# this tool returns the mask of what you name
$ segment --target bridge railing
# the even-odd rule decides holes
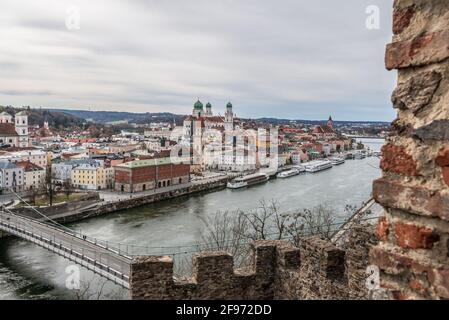
[[[5,209],[4,213],[20,218],[20,219],[32,222],[65,234],[71,236],[72,236],[98,246],[105,250],[107,250],[112,253],[117,254],[126,258],[132,259],[134,245],[125,244],[103,240],[88,236],[82,233],[81,230],[77,231],[52,223],[43,222],[20,215],[15,214],[9,210]]]
[[[42,232],[30,225],[25,226],[23,222],[18,221],[14,222],[10,221],[6,222],[0,218],[0,226],[7,232],[34,243],[78,263],[95,272],[127,288],[129,287],[129,276],[124,273],[108,266],[108,253],[104,253],[93,250],[86,249],[79,245],[75,246],[78,249],[74,249],[73,245],[68,246],[58,241],[54,234],[52,239],[43,235]],[[90,252],[93,254],[93,258],[88,256],[85,252]],[[106,263],[102,263],[102,258],[106,258]]]

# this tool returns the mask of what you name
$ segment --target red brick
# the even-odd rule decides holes
[[[411,289],[417,291],[422,294],[426,292],[428,290],[423,282],[417,279],[412,279],[409,283],[410,290]]]
[[[413,300],[414,298],[413,296],[409,294],[402,291],[400,291],[394,290],[396,291],[392,291],[392,295],[394,300]]]
[[[378,222],[377,231],[379,240],[384,241],[386,241],[388,238],[389,230],[389,226],[386,217],[380,217]]]
[[[375,200],[383,206],[408,211],[415,214],[421,215],[438,217],[449,222],[449,197],[448,195],[436,190],[430,190],[424,187],[418,186],[411,187],[405,186],[398,182],[389,180],[385,178],[381,178],[374,181],[373,186],[373,196]]]
[[[387,144],[382,149],[382,159],[380,165],[381,169],[386,172],[392,172],[398,174],[409,176],[417,176],[418,174],[416,167],[417,166],[411,155],[409,155],[404,147]]]
[[[394,227],[395,231],[395,235],[398,245],[404,248],[419,249],[419,248],[428,249],[432,248],[433,244],[439,241],[440,237],[432,229],[425,227],[418,226],[408,223],[396,222]]]
[[[381,247],[377,246],[372,248],[370,252],[370,259],[371,263],[377,266],[382,270],[389,274],[396,275],[401,274],[410,273],[418,275],[429,275],[432,271],[432,267],[426,263],[420,262],[417,258],[413,258],[403,253],[391,252]]]
[[[442,169],[442,173],[443,179],[448,186],[449,186],[449,149],[445,149],[439,154],[435,161],[437,165],[441,167]]]
[[[414,5],[409,7],[403,8],[398,8],[394,10],[393,19],[393,33],[396,35],[401,33],[409,26],[412,19],[415,13],[415,9]]]
[[[385,62],[387,70],[420,66],[443,61],[449,57],[449,30],[443,30],[417,37],[411,40],[401,41],[388,44],[385,57]]]

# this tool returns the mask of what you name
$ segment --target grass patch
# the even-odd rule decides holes
[[[86,195],[86,193],[73,193],[68,196],[70,197],[67,197],[67,195],[63,193],[53,194],[53,205],[58,203],[76,201]],[[45,196],[37,196],[35,201],[35,205],[38,206],[48,206],[49,204],[49,198],[46,194]],[[22,207],[27,206],[25,203],[21,202],[15,207]],[[27,199],[26,201],[32,205],[31,201]]]

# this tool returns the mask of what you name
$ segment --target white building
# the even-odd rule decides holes
[[[72,170],[73,168],[83,164],[95,164],[99,162],[97,160],[85,159],[79,160],[71,160],[69,161],[52,163],[51,168],[52,181],[58,184],[62,184],[66,182],[71,180],[72,176]]]
[[[7,144],[13,147],[28,147],[29,145],[28,118],[28,115],[23,111],[17,113],[14,119],[11,115],[4,111],[5,112],[0,113],[0,144]]]
[[[17,133],[19,136],[19,147],[27,147],[29,146],[29,142],[28,121],[28,115],[23,111],[19,112],[15,115],[15,129]]]
[[[44,168],[47,166],[48,158],[47,152],[43,150],[27,148],[27,149],[15,151],[11,151],[4,153],[0,155],[0,161],[5,160],[12,162],[24,162],[28,161],[36,165]]]
[[[2,192],[4,193],[11,189],[17,192],[22,191],[23,189],[24,176],[24,172],[23,168],[19,167],[13,163],[6,161],[0,161],[0,187]]]
[[[234,128],[234,115],[232,111],[232,104],[229,102],[226,107],[225,116],[223,117],[214,115],[212,111],[212,105],[209,103],[206,104],[206,111],[204,111],[202,103],[198,100],[194,105],[192,115],[186,118],[183,126],[184,135],[188,141],[189,139],[192,152],[192,164],[202,167],[212,167],[223,163],[223,158],[221,155],[220,159],[216,158],[214,146],[208,147],[208,151],[204,148],[211,143],[215,144],[217,133],[220,137],[220,143],[223,132],[231,132]],[[210,153],[207,155],[204,153]],[[212,155],[210,154],[212,150]]]
[[[44,187],[46,174],[46,170],[43,168],[32,163],[33,162],[26,161],[24,162],[17,162],[16,165],[22,168],[24,172],[23,185],[23,190],[40,190]]]

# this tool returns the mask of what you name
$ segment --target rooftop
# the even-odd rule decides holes
[[[170,164],[172,163],[169,157],[168,157],[163,158],[150,159],[142,160],[136,160],[117,165],[116,167],[125,168],[132,168],[130,169],[137,168],[150,166],[163,165]]]

